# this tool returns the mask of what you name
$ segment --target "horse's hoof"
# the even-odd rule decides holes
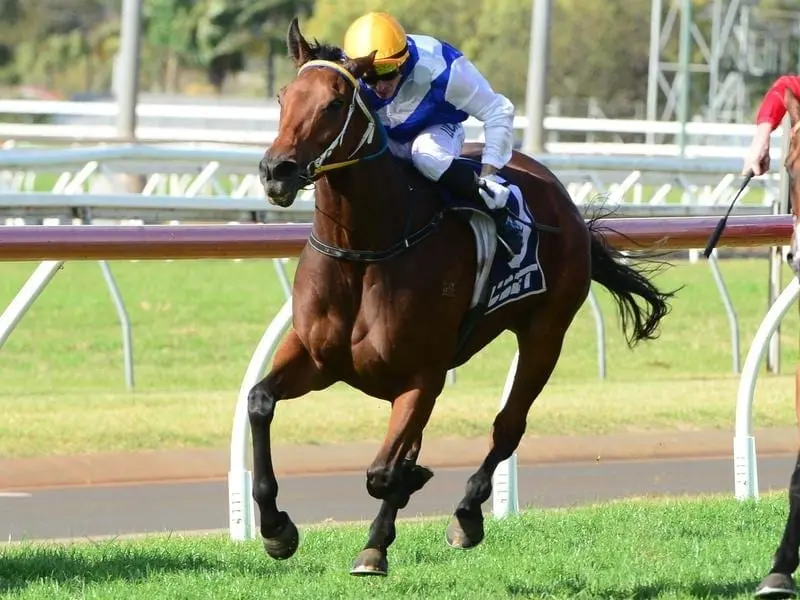
[[[771,599],[786,598],[795,598],[797,593],[794,581],[791,575],[775,572],[767,575],[758,586],[755,593],[755,598],[767,598]]]
[[[284,560],[290,558],[297,550],[299,543],[299,534],[297,528],[290,518],[286,517],[286,523],[277,529],[273,537],[264,537],[263,542],[265,550],[270,557],[277,560]]]
[[[460,515],[458,510],[451,520],[446,531],[446,540],[449,546],[454,548],[465,549],[474,547],[481,543],[484,538],[484,528],[482,515],[478,518],[462,513]]]
[[[349,574],[358,576],[371,575],[386,576],[388,573],[388,563],[386,554],[377,549],[372,548],[368,548],[361,551],[354,561]]]

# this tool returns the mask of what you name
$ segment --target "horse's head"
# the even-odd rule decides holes
[[[372,65],[374,54],[356,59],[348,59],[340,48],[316,43],[310,43],[302,36],[296,19],[292,19],[287,35],[287,47],[298,71],[294,80],[281,90],[279,100],[281,108],[277,136],[259,163],[260,178],[266,193],[272,203],[284,207],[291,205],[299,189],[312,181],[321,172],[356,162],[352,157],[370,143],[379,125],[359,94],[358,80]],[[349,151],[347,156],[337,157],[343,151]]]

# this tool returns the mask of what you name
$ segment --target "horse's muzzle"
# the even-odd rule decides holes
[[[273,159],[266,156],[259,162],[259,177],[268,198],[271,203],[281,207],[287,207],[292,204],[301,185],[299,164],[295,161],[282,158]]]

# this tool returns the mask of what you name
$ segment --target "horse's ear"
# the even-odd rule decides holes
[[[800,121],[800,102],[789,87],[784,92],[784,102],[791,121],[792,125]]]
[[[348,59],[346,67],[356,78],[359,78],[367,72],[372,67],[377,50],[376,50],[366,56],[352,59]]]
[[[311,57],[311,49],[308,43],[302,35],[299,28],[298,19],[294,17],[289,26],[287,34],[287,44],[289,55],[294,62],[296,68],[298,68],[307,62]]]

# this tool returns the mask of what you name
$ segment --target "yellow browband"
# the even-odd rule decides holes
[[[333,69],[341,74],[352,84],[354,88],[358,89],[358,83],[355,77],[342,65],[333,61],[321,60],[311,60],[302,65],[298,71],[298,74],[307,68],[314,67],[325,67]]]

